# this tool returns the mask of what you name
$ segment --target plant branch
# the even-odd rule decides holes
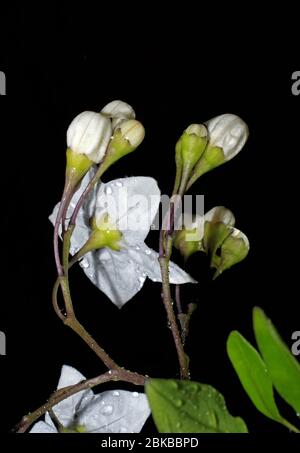
[[[69,327],[83,339],[86,344],[87,344],[109,369],[120,369],[120,367],[116,364],[99,344],[98,344],[77,319],[74,311],[72,302],[67,278],[63,276],[58,278],[53,288],[52,297],[52,302],[56,313],[65,325]],[[64,315],[58,305],[57,298],[57,292],[60,285],[61,287],[64,299],[66,312]]]
[[[164,305],[166,310],[172,333],[177,353],[180,366],[180,375],[182,379],[189,379],[189,373],[186,355],[185,354],[181,338],[173,308],[170,289],[169,278],[168,262],[166,257],[159,257],[159,261],[161,272],[162,277],[163,299]]]
[[[88,379],[72,386],[69,386],[58,390],[51,395],[48,401],[33,412],[23,417],[20,422],[16,426],[14,431],[18,433],[23,433],[39,418],[46,412],[50,410],[54,406],[63,400],[83,390],[90,389],[105,382],[114,381],[119,381],[128,382],[137,385],[143,386],[146,382],[146,378],[145,376],[122,369],[112,370],[91,379]]]

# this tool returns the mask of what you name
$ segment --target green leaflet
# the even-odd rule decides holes
[[[156,426],[161,433],[248,433],[247,428],[244,422],[241,418],[231,416],[227,410],[224,398],[217,390],[208,385],[190,381],[186,381],[158,379],[150,379],[146,385],[146,392]]]
[[[265,364],[256,349],[237,331],[234,331],[230,333],[227,343],[227,352],[234,368],[245,390],[255,406],[261,412],[266,416],[278,422],[282,422],[282,418],[278,410],[274,399],[272,381]]]
[[[260,308],[253,309],[253,324],[257,343],[262,356],[265,362],[274,385],[274,386],[282,398],[294,408],[297,413],[300,413],[300,365],[284,343],[270,320]]]

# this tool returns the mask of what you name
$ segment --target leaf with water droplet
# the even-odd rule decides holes
[[[152,412],[153,417],[158,430],[162,433],[222,433],[226,432],[237,433],[244,433],[248,432],[245,423],[241,418],[231,416],[227,410],[223,396],[213,388],[208,385],[190,381],[169,380],[159,379],[150,379],[146,384],[146,392]]]

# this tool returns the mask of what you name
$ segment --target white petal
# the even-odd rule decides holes
[[[153,178],[147,177],[130,177],[114,180],[106,184],[102,184],[98,192],[96,206],[96,216],[100,217],[107,212],[111,220],[117,224],[118,229],[122,232],[127,243],[132,244],[144,241],[149,232],[150,228],[158,209],[160,201],[160,191],[156,182]]]
[[[204,217],[205,221],[207,221],[216,223],[217,222],[221,222],[225,224],[225,225],[234,226],[235,222],[235,218],[233,213],[228,209],[222,206],[218,206],[213,208],[206,213]]]
[[[210,137],[210,144],[213,146],[217,146],[222,148],[224,152],[225,158],[227,161],[233,158],[242,148],[247,140],[249,133],[247,124],[239,117],[233,114],[223,114],[209,120],[206,124]]]
[[[144,244],[139,245],[134,247],[132,246],[128,247],[127,253],[131,260],[136,263],[144,274],[146,274],[152,281],[157,282],[161,282],[161,274],[158,259],[159,254],[155,251],[151,249]],[[194,283],[198,283],[192,277],[171,261],[169,265],[169,277],[170,283],[175,284]]]
[[[141,242],[139,245],[129,246],[118,252],[107,249],[88,253],[80,263],[85,273],[92,282],[102,291],[107,295],[116,306],[120,308],[140,291],[144,283],[147,276],[154,282],[161,282],[161,277],[160,268],[158,260],[158,253],[148,247]],[[170,261],[170,284],[198,283],[178,266]]]
[[[46,423],[42,421],[40,421],[33,425],[33,426],[29,432],[30,433],[58,433],[57,429],[53,426],[51,426]]]
[[[100,433],[136,433],[140,432],[146,420],[150,414],[150,410],[146,396],[142,393],[132,392],[121,390],[113,390],[104,392],[95,396],[92,402],[79,413],[78,424],[86,426],[87,432]]]
[[[113,101],[108,104],[102,109],[101,114],[109,117],[112,118],[112,125],[113,129],[116,129],[124,120],[133,119],[135,118],[135,113],[132,107],[128,104],[124,102],[119,100],[114,100],[116,101]]]
[[[130,258],[126,250],[122,250],[118,253],[108,249],[103,250],[95,251],[87,254],[80,264],[88,278],[102,291],[106,294],[115,305],[120,308],[128,301],[137,294],[143,285],[146,277],[138,267],[137,263]]]
[[[233,228],[231,232],[231,236],[235,238],[242,239],[245,245],[248,250],[250,249],[250,244],[248,238],[243,232],[236,228]]]
[[[91,390],[84,390],[77,393],[62,401],[53,407],[54,412],[60,422],[64,427],[68,427],[72,424],[75,415],[80,408],[90,403],[93,398],[94,394]],[[62,368],[61,374],[58,385],[58,389],[72,385],[76,384],[86,379],[81,373],[74,368],[66,365],[65,364]],[[45,420],[49,425],[53,423],[52,422],[49,414],[45,414]]]
[[[88,156],[90,160],[99,163],[103,157],[111,136],[112,128],[110,120],[99,113],[88,111],[86,111],[79,114],[71,123],[67,131],[67,144],[75,153],[84,154]]]

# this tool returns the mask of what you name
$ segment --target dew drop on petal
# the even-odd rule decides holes
[[[135,249],[138,251],[140,250],[140,246],[136,245]]]
[[[111,195],[112,194],[112,190],[111,187],[106,187],[105,190],[106,195]]]
[[[146,255],[150,255],[151,254],[151,250],[150,249],[146,249],[145,252]]]
[[[119,391],[113,391],[113,396],[115,397],[119,397],[120,395]]]
[[[123,185],[124,184],[120,181],[116,181],[115,184],[116,187],[122,187]]]
[[[113,406],[111,405],[103,405],[105,406],[101,409],[101,413],[105,415],[111,415],[113,412]]]
[[[81,262],[81,266],[84,268],[88,268],[89,266],[89,262],[87,260],[83,259]]]
[[[139,393],[138,392],[134,392],[133,391],[132,396],[135,398],[139,397]]]

